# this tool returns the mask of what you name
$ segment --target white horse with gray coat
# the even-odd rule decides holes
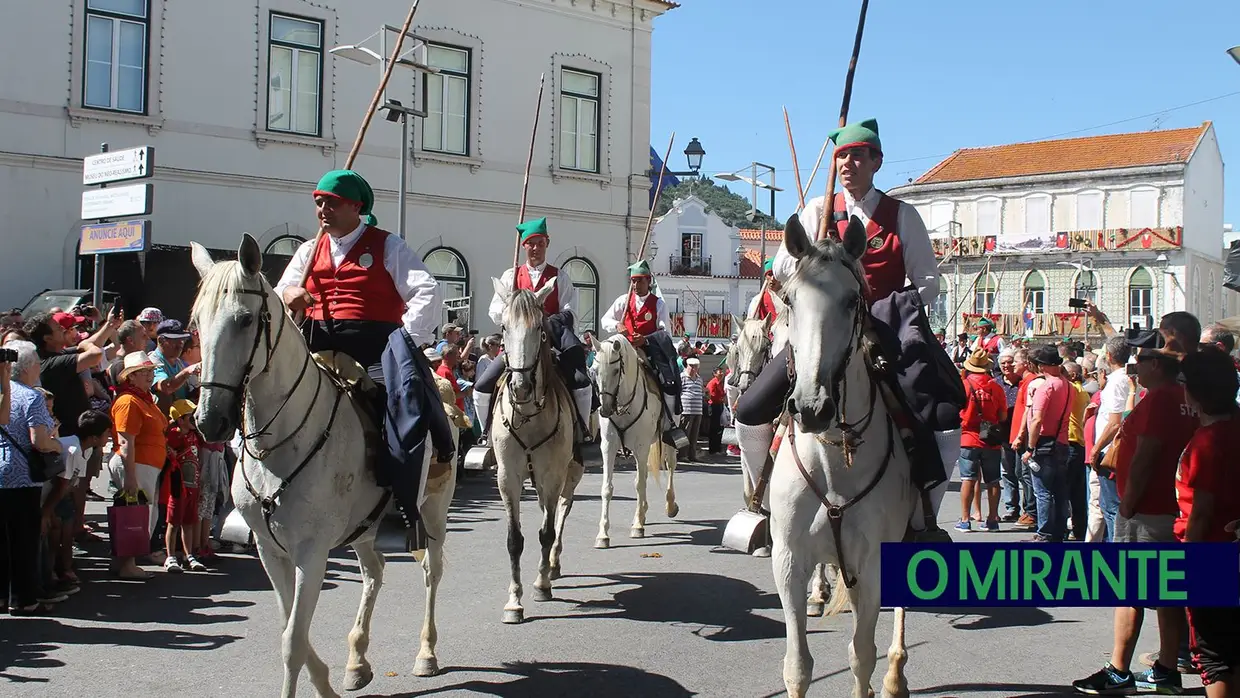
[[[375,548],[376,523],[387,500],[367,460],[362,418],[356,406],[312,357],[303,338],[280,299],[262,275],[262,258],[257,242],[246,233],[238,251],[238,261],[214,263],[205,248],[194,242],[192,259],[203,280],[192,311],[202,344],[201,398],[196,413],[197,426],[207,440],[224,440],[239,427],[243,438],[232,486],[234,504],[254,534],[258,554],[275,592],[281,613],[284,678],[281,696],[294,697],[303,666],[319,696],[338,697],[330,682],[328,667],[311,646],[309,633],[331,549],[347,543],[356,551],[362,579],[362,598],[353,628],[348,637],[349,652],[344,682],[344,690],[359,690],[371,682],[374,673],[365,656],[370,642],[370,622],[383,578],[384,558]],[[414,674],[426,677],[437,673],[435,599],[442,572],[447,516],[456,481],[452,463],[428,471],[426,500],[419,509],[430,541],[422,563],[426,585],[426,609]],[[424,468],[430,468],[431,446],[427,444]]]

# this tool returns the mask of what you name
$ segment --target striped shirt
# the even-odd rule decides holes
[[[690,377],[687,370],[681,376],[682,389],[681,394],[682,415],[703,415],[704,391],[704,384],[701,376]]]

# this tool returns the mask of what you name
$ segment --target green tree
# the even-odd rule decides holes
[[[728,225],[743,228],[758,228],[765,222],[770,229],[782,229],[783,225],[780,221],[771,218],[767,213],[759,211],[756,218],[751,220],[748,215],[752,205],[747,198],[733,192],[724,186],[716,185],[711,179],[695,179],[689,178],[672,187],[664,187],[656,204],[655,216],[661,216],[667,213],[676,199],[685,198],[692,195],[705,202],[707,206],[707,210],[716,214]]]

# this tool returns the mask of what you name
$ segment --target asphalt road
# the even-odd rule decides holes
[[[535,603],[529,595],[536,568],[536,503],[528,493],[524,504],[526,624],[511,627],[500,622],[508,575],[502,507],[492,477],[469,477],[458,488],[447,541],[447,565],[438,603],[439,658],[443,673],[431,679],[411,675],[425,602],[421,570],[409,555],[390,557],[374,620],[369,656],[376,678],[359,696],[711,696],[761,697],[782,695],[783,621],[768,559],[753,558],[719,547],[724,525],[741,504],[739,464],[732,458],[679,468],[676,481],[681,511],[676,521],[663,516],[662,493],[654,485],[646,540],[627,538],[634,502],[632,465],[617,474],[612,514],[612,549],[593,550],[599,515],[600,470],[597,459],[590,465],[569,521],[563,561],[565,576],[555,585],[553,602]],[[255,556],[228,555],[212,573],[159,575],[145,583],[108,579],[104,546],[92,546],[78,564],[85,588],[48,619],[0,618],[0,696],[107,698],[115,696],[241,697],[278,695],[282,677],[277,609],[268,581]],[[1028,609],[909,610],[906,626],[910,657],[906,671],[913,695],[980,698],[1072,695],[1065,687],[1107,662],[1111,641],[1111,612],[1106,609]],[[351,550],[334,554],[313,626],[313,641],[339,687],[346,657],[346,640],[360,597],[359,574]],[[848,614],[829,619],[810,619],[811,647],[815,661],[812,695],[841,697],[852,690],[846,652],[853,622]],[[890,614],[884,611],[877,632],[880,659],[873,684],[879,687],[891,631]],[[1138,652],[1157,650],[1156,623],[1149,612]],[[958,495],[953,488],[941,513],[945,528],[959,515]],[[963,534],[970,539],[1016,539],[1027,533]],[[315,695],[303,671],[299,695]],[[103,505],[91,504],[94,521],[102,520]],[[1200,687],[1199,679],[1186,676],[1186,686]]]

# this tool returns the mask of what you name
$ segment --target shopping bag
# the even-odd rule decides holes
[[[126,501],[123,493],[119,493],[113,503],[107,510],[109,533],[113,557],[140,557],[150,554],[151,550],[149,524],[150,510],[144,493],[140,492],[138,501]]]

